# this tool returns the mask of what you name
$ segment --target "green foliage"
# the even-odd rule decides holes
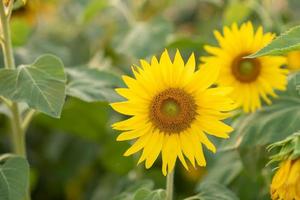
[[[226,185],[228,185],[234,181],[240,174],[243,169],[243,164],[241,160],[240,161],[240,156],[238,152],[234,151],[231,151],[227,152],[220,152],[219,154],[215,155],[217,157],[214,164],[211,166],[209,166],[209,173],[205,176],[203,181],[208,182],[206,181],[213,180],[219,183]],[[197,190],[201,189],[202,181],[200,181],[200,182],[197,186]],[[222,166],[222,168],[219,167]]]
[[[17,18],[11,21],[12,42],[14,46],[19,46],[24,45],[27,41],[30,34],[32,30],[33,29],[29,26],[27,21],[23,19],[19,19]]]
[[[238,200],[239,198],[231,191],[225,187],[225,186],[218,183],[210,182],[206,182],[202,183],[198,190],[199,193],[197,195],[190,197],[189,197],[184,200],[217,200],[215,199],[222,200]]]
[[[45,55],[38,58],[33,64],[27,65],[21,65],[16,69],[4,69],[0,70],[0,95],[17,102],[23,102],[28,103],[29,107],[37,110],[54,117],[59,117],[65,100],[65,87],[66,77],[65,77],[63,64],[60,59],[54,56],[50,55]]]
[[[82,20],[85,24],[86,23],[93,19],[100,11],[104,9],[109,5],[107,1],[108,0],[100,0],[102,1],[96,0],[91,0],[93,1],[89,1],[88,5],[86,7],[83,12],[82,16]]]
[[[26,193],[29,186],[29,165],[26,159],[18,156],[7,154],[0,156],[0,199],[3,200],[24,200],[24,196],[26,196]]]
[[[165,200],[166,198],[166,192],[163,190],[162,189],[152,190],[153,188],[153,183],[150,181],[143,181],[130,187],[124,192],[117,196],[118,197],[113,198],[113,200]]]
[[[268,146],[268,150],[270,151],[274,149],[280,149],[278,153],[270,157],[270,161],[269,164],[273,162],[280,161],[287,159],[292,159],[292,160],[296,159],[300,157],[300,132],[297,132],[289,136],[285,139],[281,141],[277,142],[274,143]]]
[[[225,25],[230,25],[233,23],[238,23],[238,24],[244,20],[250,15],[252,10],[250,6],[249,5],[248,6],[249,2],[237,1],[233,0],[230,4],[229,3],[225,10],[223,20]]]
[[[102,101],[110,102],[115,101],[118,97],[112,89],[122,85],[121,79],[117,76],[111,73],[94,69],[90,69],[86,67],[82,67],[80,68],[70,68],[66,69],[68,77],[67,90],[67,95],[75,97],[87,102],[91,102]]]
[[[271,100],[273,101],[272,105],[265,106],[260,110],[254,113],[244,116],[242,116],[238,119],[237,119],[233,125],[235,127],[235,131],[231,135],[230,139],[224,142],[223,150],[228,149],[234,149],[242,147],[249,147],[253,145],[258,146],[268,145],[269,144],[281,140],[300,129],[300,124],[298,120],[300,116],[300,95],[297,89],[297,81],[300,77],[300,73],[290,76],[288,84],[287,91],[283,92],[278,92],[278,98]]]
[[[154,55],[163,49],[164,44],[166,44],[168,35],[172,32],[172,28],[171,24],[166,21],[162,19],[158,19],[148,22],[138,22],[124,35],[121,36],[117,42],[118,43],[116,47],[117,52],[121,54],[125,54],[139,58],[144,58],[150,55]]]
[[[81,138],[93,141],[100,141],[106,133],[105,130],[107,125],[106,123],[109,117],[108,110],[109,110],[107,104],[98,102],[92,103],[87,103],[76,99],[70,98],[65,105],[60,119],[56,119],[45,115],[37,115],[35,122],[46,127],[50,127],[57,130],[63,131],[67,133],[75,135]],[[73,125],[76,124],[76,126]]]
[[[270,55],[283,55],[291,51],[298,50],[300,50],[300,26],[296,26],[285,32],[275,39],[269,44],[268,45],[257,52],[247,57],[252,58]]]

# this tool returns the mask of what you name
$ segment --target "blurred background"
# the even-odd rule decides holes
[[[216,44],[212,31],[235,22],[239,23],[250,20],[257,26],[262,24],[266,31],[272,31],[279,33],[300,22],[300,0],[294,0],[105,0],[28,0],[27,5],[14,11],[11,22],[13,43],[18,63],[31,63],[35,58],[44,53],[51,53],[59,56],[67,67],[80,67],[95,68],[108,71],[117,75],[130,74],[130,67],[133,63],[138,65],[141,58],[149,59],[153,55],[158,55],[166,48],[173,54],[178,47],[185,59],[194,51],[197,57],[204,55],[203,44]],[[160,158],[150,170],[145,170],[143,166],[136,166],[137,157],[122,157],[123,152],[129,147],[130,143],[114,141],[118,133],[109,128],[112,123],[123,118],[117,114],[104,102],[84,102],[74,98],[68,98],[64,107],[61,119],[54,119],[41,114],[36,115],[28,130],[27,137],[28,156],[31,166],[31,185],[33,200],[100,200],[123,199],[118,195],[125,191],[132,191],[143,183],[148,187],[165,188],[165,178],[161,172]],[[200,181],[211,180],[222,183],[230,188],[243,200],[268,199],[268,187],[271,171],[264,168],[267,156],[260,153],[262,147],[239,150],[223,150],[214,155],[205,151],[208,162],[207,168],[200,168],[186,172],[181,165],[177,165],[175,180],[176,195],[177,199],[182,199],[197,192]],[[10,152],[9,125],[4,115],[0,115],[0,153]],[[116,101],[114,94],[108,101]]]

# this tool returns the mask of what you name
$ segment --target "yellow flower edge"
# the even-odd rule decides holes
[[[207,136],[207,134],[222,138],[228,138],[228,135],[233,129],[221,121],[232,115],[229,112],[235,108],[234,102],[227,96],[231,92],[231,88],[225,87],[219,87],[211,88],[212,84],[215,83],[219,73],[219,66],[210,67],[206,66],[201,67],[198,71],[195,71],[195,58],[193,53],[185,64],[178,50],[172,63],[167,50],[162,53],[159,61],[154,55],[149,63],[144,60],[140,61],[141,67],[135,66],[131,68],[135,78],[127,76],[122,76],[127,88],[119,88],[115,91],[127,100],[122,102],[110,103],[113,109],[122,114],[129,116],[126,120],[118,122],[112,125],[113,128],[123,132],[117,137],[117,141],[134,140],[134,144],[123,154],[126,156],[142,151],[138,164],[144,161],[146,168],[150,168],[161,152],[162,158],[162,172],[165,175],[172,171],[178,158],[186,169],[189,169],[185,159],[188,159],[194,168],[196,165],[205,166],[206,162],[202,147],[203,145],[211,151],[216,153],[216,148]]]
[[[300,70],[300,51],[292,51],[287,54],[287,65],[288,69],[292,71],[296,71]]]
[[[286,64],[286,58],[282,56],[267,56],[251,59],[245,57],[254,53],[271,42],[275,35],[271,33],[263,33],[263,28],[259,27],[255,32],[252,22],[242,23],[240,27],[235,23],[229,27],[225,26],[223,29],[223,36],[219,31],[215,31],[214,34],[218,42],[218,46],[205,45],[205,50],[211,55],[200,58],[204,65],[209,67],[220,66],[220,75],[217,82],[221,86],[228,87],[232,87],[233,89],[230,95],[233,100],[236,101],[237,105],[243,108],[244,112],[253,112],[262,107],[262,99],[268,104],[272,104],[269,96],[276,97],[275,90],[286,90],[288,69],[282,69],[282,65]]]
[[[282,162],[279,167],[273,178],[271,185],[271,189],[270,189],[272,200],[300,200],[300,158],[299,158],[295,160],[288,159]]]

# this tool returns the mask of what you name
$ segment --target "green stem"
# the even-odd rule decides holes
[[[3,37],[3,42],[2,47],[4,56],[5,68],[11,69],[15,69],[15,63],[13,55],[13,50],[12,46],[10,28],[9,23],[9,19],[5,11],[5,6],[3,3],[3,1],[1,1],[0,6],[0,14],[2,27]]]
[[[12,69],[12,70],[16,68],[15,63],[12,44],[10,28],[9,22],[10,18],[10,10],[12,5],[14,4],[10,3],[8,8],[6,8],[3,1],[1,0],[0,5],[0,17],[2,29],[2,34],[1,38],[5,66],[6,69]],[[13,101],[9,107],[11,111],[10,124],[11,124],[12,132],[12,137],[13,149],[14,153],[21,156],[26,157],[25,133],[25,132],[22,126],[22,121],[18,103],[14,102]],[[30,200],[30,193],[28,190],[26,197],[23,197],[27,200]],[[8,12],[5,11],[7,10]]]
[[[12,116],[10,121],[12,129],[12,136],[14,147],[14,152],[18,155],[25,157],[26,157],[25,137],[25,134],[22,128],[21,124],[21,120],[20,116],[19,107],[17,103],[13,103],[11,107]]]
[[[167,175],[166,190],[166,200],[173,200],[173,196],[174,180],[174,170],[171,171],[173,172],[171,172]]]

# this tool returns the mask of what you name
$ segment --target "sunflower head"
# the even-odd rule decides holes
[[[217,31],[214,32],[216,38],[218,42],[218,46],[205,46],[206,51],[211,54],[210,56],[202,57],[203,64],[211,67],[215,65],[220,66],[220,75],[218,81],[217,81],[220,86],[227,86],[234,87],[230,95],[235,100],[238,105],[242,107],[245,112],[252,112],[261,107],[261,99],[270,104],[271,102],[268,96],[270,95],[274,97],[276,96],[274,90],[285,90],[287,82],[286,79],[287,70],[280,68],[286,61],[285,57],[277,56],[266,56],[258,58],[245,58],[254,53],[265,46],[273,39],[275,35],[271,33],[264,34],[261,26],[255,32],[251,22],[242,24],[239,28],[236,23],[229,27],[225,26],[223,30],[223,35]]]
[[[298,71],[300,68],[300,51],[293,51],[287,54],[287,65],[288,69],[290,69],[292,71]]]
[[[300,198],[300,157],[299,159],[293,160],[288,159],[288,160],[283,161],[280,165],[278,170],[273,178],[271,185],[271,194],[272,200],[299,200]]]
[[[212,135],[223,138],[228,138],[228,133],[232,131],[232,128],[220,121],[230,116],[230,112],[234,107],[233,101],[226,95],[232,90],[229,88],[222,87],[214,88],[209,88],[217,79],[219,69],[217,66],[211,67],[204,66],[195,72],[195,59],[193,54],[185,64],[178,50],[172,62],[166,49],[158,61],[156,57],[152,57],[151,63],[141,59],[141,67],[135,66],[132,70],[135,78],[127,76],[122,76],[127,88],[117,88],[116,92],[128,100],[110,104],[114,110],[130,117],[123,121],[113,124],[113,128],[123,132],[117,137],[117,141],[130,140],[136,139],[134,143],[123,155],[128,156],[142,150],[141,156],[138,163],[145,161],[146,168],[150,168],[161,152],[162,156],[162,170],[164,175],[173,170],[177,157],[187,169],[186,157],[191,162],[192,166],[198,165],[202,167],[206,165],[202,147],[204,144],[210,151],[216,152],[215,146],[211,143],[206,134]]]
[[[279,153],[271,157],[271,161],[269,162],[279,161],[280,165],[273,178],[271,185],[270,191],[272,200],[299,200],[300,198],[300,139],[300,132],[298,132],[289,137],[282,141],[273,144],[269,146],[269,149],[280,148]]]

